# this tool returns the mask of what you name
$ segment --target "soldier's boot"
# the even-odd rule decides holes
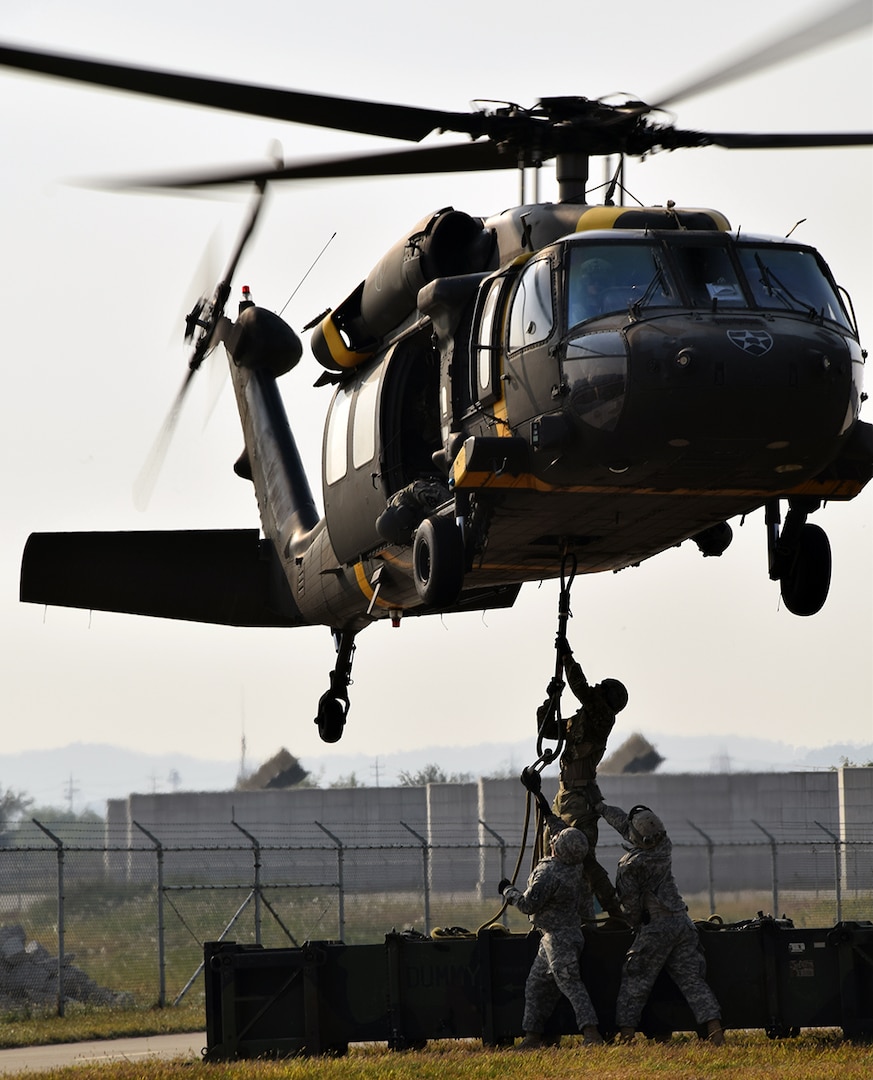
[[[582,1027],[582,1034],[584,1043],[590,1045],[601,1045],[604,1041],[596,1025],[590,1024]]]
[[[706,1022],[706,1040],[714,1045],[719,1046],[723,1045],[725,1040],[723,1028],[719,1019],[712,1019]]]
[[[525,1034],[521,1042],[512,1049],[519,1051],[528,1051],[540,1049],[544,1047],[545,1043],[544,1037],[541,1033],[531,1032]]]
[[[627,1026],[623,1026],[619,1028],[618,1037],[618,1041],[623,1044],[631,1043],[634,1039],[636,1031],[635,1027]]]

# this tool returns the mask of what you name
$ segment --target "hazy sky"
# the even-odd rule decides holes
[[[335,659],[328,629],[246,631],[18,604],[20,554],[30,531],[247,527],[259,523],[251,487],[231,473],[242,442],[229,385],[206,426],[211,380],[200,379],[147,513],[134,509],[132,486],[185,371],[180,317],[209,281],[192,280],[215,231],[220,272],[246,209],[244,199],[114,195],[64,184],[68,179],[261,160],[277,138],[289,159],[396,144],[163,103],[11,73],[0,74],[3,353],[0,618],[4,752],[93,741],[232,760],[245,730],[250,758],[259,760],[284,745],[300,757],[326,752],[311,719]],[[444,2],[427,8],[405,3],[167,2],[31,2],[0,5],[0,40],[286,87],[457,110],[477,99],[509,99],[528,106],[546,95],[631,93],[651,100],[683,78],[759,45],[782,27],[822,8],[808,0],[742,1],[707,7],[694,0],[609,5]],[[831,538],[835,565],[830,599],[819,616],[799,620],[780,607],[777,585],[769,581],[763,513],[749,516],[722,559],[705,559],[689,544],[618,575],[576,578],[569,635],[592,679],[619,675],[631,693],[623,725],[650,733],[693,733],[761,735],[801,746],[873,741],[873,485],[852,503],[829,506],[815,516]],[[421,745],[465,745],[535,736],[535,712],[551,673],[558,587],[526,586],[513,610],[375,626],[359,636],[348,725],[338,752],[388,753]],[[865,345],[873,340],[873,156],[869,150],[765,152],[707,150],[662,154],[628,166],[626,185],[643,202],[716,207],[743,230],[784,235],[802,218],[795,236],[818,247],[853,298]],[[337,235],[284,314],[296,328],[349,293],[391,245],[428,212],[450,204],[476,215],[499,211],[517,200],[517,178],[508,174],[291,185],[275,190],[236,278],[264,306],[280,311],[334,231]],[[717,130],[869,130],[873,121],[870,28],[856,37],[739,84],[698,96],[676,108],[679,127]],[[321,370],[309,353],[281,386],[318,500],[320,437],[330,391],[312,387]],[[554,198],[553,172],[543,170],[542,196]]]

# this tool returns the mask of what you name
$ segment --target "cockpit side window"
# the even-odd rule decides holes
[[[508,324],[508,351],[512,352],[546,341],[554,326],[554,305],[553,301],[551,263],[549,259],[538,259],[528,264],[522,272],[512,300]]]

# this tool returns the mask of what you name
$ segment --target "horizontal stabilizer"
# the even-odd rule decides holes
[[[261,539],[257,529],[184,531],[132,532],[37,533],[28,538],[22,561],[20,600],[30,603],[126,613],[197,622],[241,626],[295,626],[304,624],[293,602],[271,543]]]

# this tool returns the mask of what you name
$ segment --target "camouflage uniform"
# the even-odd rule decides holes
[[[524,892],[511,885],[506,887],[503,894],[506,900],[528,916],[533,925],[541,934],[540,944],[526,982],[523,1028],[526,1033],[542,1033],[561,995],[566,996],[571,1003],[579,1030],[597,1023],[597,1016],[580,974],[579,959],[584,946],[580,919],[594,917],[593,902],[582,868],[585,846],[584,837],[570,829],[562,829],[560,820],[552,819],[551,823],[556,836],[556,855],[542,858],[533,869]],[[561,836],[578,841],[573,850],[562,850]]]
[[[603,799],[596,782],[596,770],[605,752],[608,739],[617,717],[600,688],[590,686],[579,663],[568,653],[563,656],[568,685],[583,706],[566,722],[566,747],[560,759],[560,786],[551,808],[565,823],[582,831],[588,842],[588,854],[585,860],[584,869],[590,888],[603,910],[613,914],[620,914],[619,903],[608,873],[596,859],[596,846],[598,838],[598,816],[592,807]],[[544,704],[537,715],[542,721]]]
[[[664,835],[654,846],[647,848],[635,846],[629,848],[619,862],[616,877],[617,891],[626,915],[636,930],[636,936],[626,956],[616,1008],[616,1023],[621,1028],[636,1028],[657,976],[664,967],[686,999],[698,1025],[720,1019],[720,1006],[705,979],[705,960],[699,944],[697,929],[689,916],[672,874],[671,841]],[[601,805],[603,818],[626,839],[633,842],[628,816],[620,808]]]

